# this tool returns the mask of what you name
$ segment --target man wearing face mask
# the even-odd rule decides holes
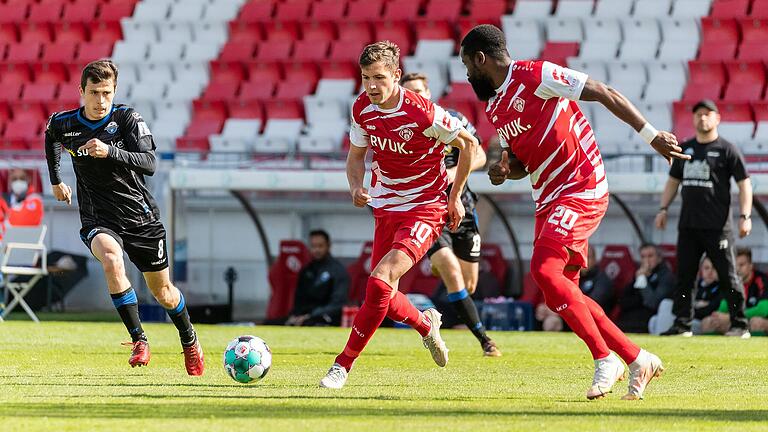
[[[0,220],[5,224],[16,226],[37,226],[42,222],[43,216],[43,208],[42,201],[39,195],[30,188],[28,174],[25,170],[16,168],[11,170],[9,174],[9,192],[3,195],[2,200],[0,200]]]

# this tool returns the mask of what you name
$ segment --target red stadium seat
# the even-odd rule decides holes
[[[220,81],[211,83],[207,86],[204,92],[201,96],[201,100],[212,101],[229,101],[235,99],[240,83],[239,81]]]
[[[487,151],[491,138],[498,134],[495,128],[487,119],[485,112],[485,107],[479,106],[477,111],[475,127],[476,127],[477,133],[483,141],[483,146]]]
[[[218,58],[219,61],[231,62],[240,61],[244,62],[252,60],[255,56],[257,42],[251,42],[229,41],[222,49]]]
[[[292,0],[290,1],[278,2],[274,15],[274,19],[278,20],[293,21],[305,20],[309,15],[311,0]]]
[[[249,23],[258,22],[265,22],[272,19],[275,6],[275,2],[271,0],[266,0],[262,1],[252,1],[245,3],[238,14],[237,21]]]
[[[197,117],[193,117],[184,135],[185,138],[197,139],[208,138],[210,135],[217,134],[221,131],[224,121],[225,120],[213,119],[201,119]]]
[[[763,61],[768,58],[768,42],[764,41],[751,41],[749,42],[744,42],[740,45],[737,59],[741,61]]]
[[[276,86],[276,82],[266,82],[256,80],[258,81],[251,81],[243,82],[240,88],[240,91],[237,98],[242,101],[261,101],[269,99],[274,95],[274,91]]]
[[[488,270],[498,282],[503,292],[506,292],[506,288],[510,269],[508,264],[504,256],[500,245],[491,243],[482,245],[480,268],[484,270]]]
[[[34,3],[30,5],[29,15],[26,21],[32,23],[52,23],[59,22],[62,15],[63,3],[52,3],[44,4]]]
[[[445,109],[451,109],[459,112],[462,114],[474,125],[476,121],[476,113],[477,109],[476,104],[471,101],[462,99],[453,99],[451,94],[445,96],[438,101],[438,104]]]
[[[14,102],[19,100],[22,91],[23,83],[17,82],[12,82],[8,83],[3,83],[3,85],[0,85],[0,102]]]
[[[620,290],[634,279],[637,266],[631,254],[629,247],[625,245],[606,245],[603,251],[599,266],[612,281],[615,288]]]
[[[20,120],[24,119],[32,121],[42,125],[44,125],[50,113],[47,113],[42,105],[38,103],[31,103],[19,101],[11,104],[14,120]]]
[[[310,40],[297,41],[294,46],[293,59],[300,61],[319,61],[327,58],[329,47],[329,42],[322,40]]]
[[[507,11],[507,0],[470,0],[468,4],[469,17],[473,19],[486,20],[494,20],[498,21],[500,16],[504,15]]]
[[[749,0],[716,0],[712,6],[710,16],[716,18],[739,18],[747,15],[747,10],[749,6]]]
[[[302,25],[302,40],[306,41],[329,42],[335,39],[336,33],[335,26],[329,22],[321,22],[313,21]]]
[[[751,18],[739,20],[739,24],[742,37],[742,42],[768,42],[768,19],[758,19]]]
[[[292,100],[301,101],[303,97],[312,94],[314,90],[314,83],[307,81],[284,81],[279,83],[274,97],[275,100]]]
[[[692,109],[694,105],[697,101],[687,102],[675,102],[673,105],[673,129],[674,133],[680,142],[681,142],[695,136],[695,132],[693,124]]]
[[[24,22],[27,16],[29,8],[29,4],[18,3],[20,4],[0,4],[0,23],[17,23]]]
[[[45,82],[41,83],[29,83],[24,85],[21,101],[35,103],[33,102],[43,103],[54,99],[56,93],[57,87],[56,83]]]
[[[365,22],[347,22],[346,21],[337,23],[337,32],[339,41],[361,41],[366,44],[373,42],[373,34],[370,25]]]
[[[328,61],[322,62],[319,63],[321,78],[326,79],[352,79],[359,83],[361,77],[360,70],[356,60],[354,61],[337,61],[332,60]]]
[[[696,101],[703,99],[719,99],[722,87],[726,81],[725,72],[722,63],[716,62],[691,61],[689,64],[689,80],[683,96],[683,100]]]
[[[748,101],[760,98],[763,93],[766,77],[764,65],[758,62],[753,62],[749,63],[743,62],[731,62],[726,64],[726,69],[728,73],[728,80],[723,99],[727,101]]]
[[[86,28],[86,24],[80,23],[75,23],[64,22],[60,23],[53,24],[53,32],[56,42],[77,42],[75,43],[83,42],[88,40],[88,36]]]
[[[272,119],[304,119],[303,110],[303,104],[297,101],[285,101],[269,100],[264,103],[265,117],[265,121]]]
[[[12,64],[0,62],[0,83],[7,84],[15,83],[22,84],[32,81],[32,74],[27,64]]]
[[[411,21],[417,18],[419,13],[419,3],[421,2],[410,0],[391,0],[386,2],[383,14],[381,18],[388,21]]]
[[[705,44],[715,42],[730,42],[736,44],[739,38],[739,27],[736,20],[732,19],[702,18],[701,27],[702,25],[702,36],[701,40],[702,46]]]
[[[768,2],[762,1],[754,1],[750,13],[750,17],[764,19],[768,18]]]
[[[233,62],[226,62],[212,61],[210,67],[210,82],[239,82],[245,80],[245,72],[241,63]]]
[[[0,124],[3,124],[8,122],[11,118],[11,109],[8,103],[6,102],[0,102]]]
[[[320,0],[313,3],[310,15],[311,20],[340,22],[342,21],[347,8],[347,2],[343,0]]]
[[[43,51],[41,61],[51,63],[55,62],[58,63],[62,63],[69,62],[75,59],[77,48],[77,43],[73,42],[55,42],[57,43],[49,44],[43,47]]]
[[[193,103],[194,118],[198,120],[217,120],[222,122],[227,118],[226,104],[221,101],[213,101],[195,100]]]
[[[404,293],[421,294],[431,297],[441,280],[432,274],[430,260],[426,257],[424,257],[403,275],[399,282],[399,290]]]
[[[7,124],[4,133],[3,138],[7,140],[32,140],[40,137],[41,122],[35,120],[25,119],[17,119],[15,118]]]
[[[176,152],[208,152],[210,148],[209,143],[207,137],[197,138],[181,137],[176,140]]]
[[[433,21],[444,21],[455,22],[461,13],[462,5],[462,0],[430,0],[428,3],[426,8],[425,19]]]
[[[755,116],[755,122],[768,122],[768,101],[763,102],[753,102],[752,105],[753,112]]]
[[[113,43],[107,42],[87,42],[78,44],[77,56],[73,59],[78,62],[84,62],[86,63],[95,60],[109,57],[111,55],[113,47]]]
[[[264,116],[262,105],[257,101],[248,101],[238,100],[240,101],[231,102],[228,106],[229,114],[229,118],[256,119],[263,120]],[[243,87],[249,83],[242,83],[241,92]]]
[[[576,42],[547,42],[544,47],[539,57],[541,60],[545,60],[560,65],[566,64],[566,59],[569,57],[574,57],[578,55],[580,43]]]
[[[74,85],[67,83],[58,83],[57,97],[55,101],[46,104],[46,109],[48,112],[68,110],[79,107],[81,103],[80,97],[77,88],[79,88],[79,83]],[[49,109],[55,105],[57,109]]]
[[[286,60],[291,57],[294,42],[291,40],[272,40],[268,41],[260,42],[257,52],[257,59],[260,61],[271,61]]]
[[[359,305],[363,302],[365,295],[366,287],[368,279],[372,270],[370,260],[372,252],[373,242],[368,241],[364,243],[360,256],[351,264],[347,268],[349,276],[350,282],[348,299],[351,303]]]
[[[381,17],[384,2],[381,0],[372,0],[354,1],[354,0],[349,3],[345,20],[352,21],[367,21],[367,22],[379,20]]]
[[[263,32],[267,41],[276,41],[281,42],[298,40],[300,35],[300,30],[299,25],[295,22],[289,22],[271,21],[263,24]]]
[[[35,83],[52,83],[57,84],[67,82],[68,78],[67,70],[63,63],[37,63],[32,65],[32,69]]]
[[[458,23],[458,34],[459,38],[456,40],[461,41],[471,29],[478,25],[485,24],[489,24],[501,27],[499,16],[488,18],[459,18]]]
[[[27,144],[28,140],[16,140],[0,139],[0,152],[5,152],[24,151],[28,150]],[[2,136],[3,128],[2,122],[0,122],[0,136]]]
[[[414,26],[416,40],[456,40],[455,32],[452,26],[448,22],[442,21],[434,21],[428,18],[423,19],[419,19]]]
[[[53,41],[49,24],[27,23],[19,25],[20,42],[28,44],[29,43],[41,43],[46,44]]]
[[[300,270],[311,260],[309,251],[304,243],[299,240],[283,240],[280,244],[280,252],[277,258],[270,268],[268,276],[271,291],[266,316],[267,319],[276,319],[288,316],[293,306],[294,300],[294,296]]]
[[[736,56],[737,45],[729,41],[716,41],[707,43],[700,48],[699,53],[698,60],[705,61],[728,61],[733,60]]]
[[[9,63],[31,63],[39,60],[41,51],[41,43],[21,43],[17,44],[9,45],[5,61]]]
[[[336,60],[357,62],[363,49],[368,43],[367,41],[359,40],[343,40],[338,41],[334,41],[331,46],[330,52],[328,56],[328,60]]]
[[[108,43],[113,44],[117,41],[122,39],[122,30],[119,22],[113,21],[105,22],[101,21],[96,24],[95,28],[89,27],[91,35],[90,40],[93,43]]]
[[[17,29],[15,25],[11,23],[2,23],[0,26],[0,45],[10,43],[15,43],[19,41]]]
[[[412,52],[412,39],[409,25],[405,22],[399,22],[395,23],[389,22],[377,22],[372,25],[375,31],[375,40],[389,40],[399,46],[401,53],[401,57],[408,55]]]
[[[102,3],[98,13],[99,21],[118,21],[122,18],[132,16],[137,0],[122,0],[120,1],[110,1],[109,3],[103,2]]]
[[[79,2],[77,3],[70,3],[66,4],[64,10],[62,18],[62,22],[75,23],[75,22],[82,23],[89,23],[95,20],[98,3],[96,2]]]
[[[667,262],[674,273],[678,272],[677,271],[677,254],[676,245],[672,244],[660,244],[659,248],[662,254],[662,256]]]
[[[469,83],[451,83],[451,90],[447,97],[453,100],[468,101],[473,102],[477,100],[477,97]]]
[[[258,24],[235,21],[229,23],[229,34],[228,43],[242,43],[257,42],[263,40],[261,28]]]
[[[253,62],[248,64],[247,69],[248,81],[253,82],[267,82],[275,84],[282,78],[282,73],[281,64],[274,62]]]
[[[720,113],[722,122],[754,122],[754,118],[750,104],[745,102],[739,103],[721,103],[717,105]]]
[[[310,82],[313,86],[319,78],[319,71],[316,62],[310,62],[292,61],[283,65],[284,77],[284,81]]]

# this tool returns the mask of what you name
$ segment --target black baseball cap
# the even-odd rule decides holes
[[[699,108],[706,108],[711,111],[718,112],[720,112],[719,111],[715,102],[709,99],[705,99],[696,103],[693,107],[692,112],[696,112]]]

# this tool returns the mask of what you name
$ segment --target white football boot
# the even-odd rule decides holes
[[[445,367],[448,361],[448,349],[445,344],[440,335],[441,315],[435,308],[430,308],[422,313],[430,320],[431,328],[427,336],[423,337],[423,343],[426,348],[429,349],[433,359],[438,366]]]
[[[636,360],[629,365],[630,375],[628,385],[628,393],[621,398],[624,400],[635,400],[642,399],[645,388],[652,379],[661,375],[664,370],[662,363],[659,357],[642,349]]]
[[[612,353],[608,356],[601,359],[594,360],[595,370],[592,385],[588,391],[586,396],[590,400],[601,398],[610,393],[613,386],[616,382],[624,379],[625,373],[624,365],[615,353]]]
[[[346,369],[337,363],[333,363],[335,364],[330,368],[325,377],[321,380],[319,385],[321,388],[340,389],[344,386],[348,376]]]

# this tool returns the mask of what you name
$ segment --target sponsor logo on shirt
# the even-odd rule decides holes
[[[376,130],[376,126],[374,125],[366,125],[366,129],[369,130]]]
[[[411,154],[414,152],[405,149],[405,142],[398,142],[394,141],[389,138],[378,137],[374,135],[370,135],[370,142],[373,147],[378,147],[382,150],[388,150],[396,153],[403,154]]]
[[[68,132],[63,134],[64,137],[76,137],[81,135],[83,133],[81,132]]]
[[[517,118],[497,130],[498,134],[506,141],[510,141],[510,139],[518,136],[527,131],[531,128],[531,124],[523,125],[521,123],[521,119]]]

